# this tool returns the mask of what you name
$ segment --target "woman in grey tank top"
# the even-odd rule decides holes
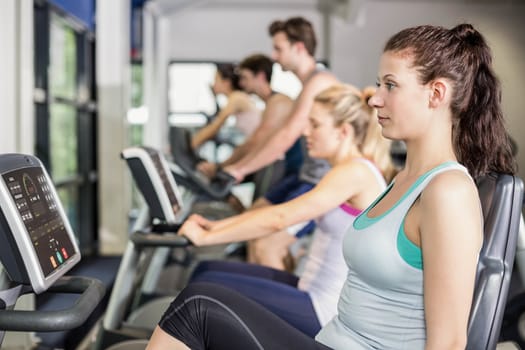
[[[500,102],[500,86],[492,68],[490,50],[481,34],[469,24],[461,24],[451,29],[435,26],[421,26],[405,29],[393,36],[387,43],[381,58],[377,83],[378,90],[368,103],[377,109],[384,137],[405,141],[407,152],[405,167],[380,197],[358,217],[346,234],[343,249],[349,272],[339,300],[339,313],[313,340],[297,332],[258,305],[236,294],[212,284],[191,285],[177,298],[162,319],[169,325],[163,329],[157,328],[148,348],[197,349],[365,349],[465,349],[467,326],[472,299],[478,254],[482,244],[482,215],[476,187],[472,179],[491,171],[514,173],[516,168],[505,129]]]

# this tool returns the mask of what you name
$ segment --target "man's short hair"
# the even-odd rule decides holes
[[[283,32],[291,43],[299,42],[303,43],[307,51],[311,56],[315,56],[316,42],[316,36],[311,22],[302,17],[292,17],[285,21],[279,20],[273,22],[269,27],[269,33],[272,37],[279,32]]]
[[[273,62],[268,56],[261,54],[256,54],[249,56],[244,59],[239,63],[238,68],[241,69],[246,69],[251,71],[254,75],[260,72],[263,72],[267,81],[270,82],[271,80],[273,69]]]

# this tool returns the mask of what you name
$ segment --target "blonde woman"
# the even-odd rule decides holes
[[[336,315],[339,294],[347,275],[347,271],[341,248],[343,236],[358,214],[370,204],[386,187],[383,173],[390,174],[392,167],[389,156],[389,141],[381,136],[374,109],[368,106],[367,101],[375,90],[369,88],[363,92],[350,85],[337,85],[323,91],[315,98],[309,119],[309,124],[304,134],[310,156],[327,160],[332,168],[312,190],[288,202],[251,211],[244,214],[217,222],[208,221],[199,216],[194,216],[179,230],[197,245],[205,245],[250,239],[263,236],[316,217],[317,225],[301,276],[298,280],[294,275],[267,267],[251,264],[217,261],[205,262],[198,266],[191,282],[212,282],[229,287],[260,303],[298,329],[312,337],[331,319]]]

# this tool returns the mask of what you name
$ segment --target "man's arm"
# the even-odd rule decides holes
[[[264,145],[269,138],[281,127],[284,125],[287,117],[291,113],[293,102],[290,98],[282,94],[278,94],[271,97],[268,101],[262,115],[262,121],[259,126],[246,142],[236,148],[231,156],[220,165],[223,167],[233,164],[237,162],[247,155],[251,155]]]
[[[327,88],[337,83],[336,79],[331,73],[323,72],[311,78],[303,88],[301,93],[294,104],[292,111],[285,124],[255,153],[243,158],[238,162],[224,169],[239,181],[243,179],[246,175],[254,172],[273,162],[286,152],[301,135],[308,122],[308,118],[315,96]]]

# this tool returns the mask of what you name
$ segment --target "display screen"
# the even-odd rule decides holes
[[[20,169],[3,174],[3,178],[11,195],[32,243],[45,277],[67,261],[75,252],[73,244],[67,231],[57,206],[51,187],[40,167]]]
[[[169,201],[174,213],[177,213],[180,209],[180,204],[168,178],[169,175],[166,172],[162,164],[159,154],[155,152],[156,153],[150,153],[154,165],[157,170],[162,182],[168,196]]]

